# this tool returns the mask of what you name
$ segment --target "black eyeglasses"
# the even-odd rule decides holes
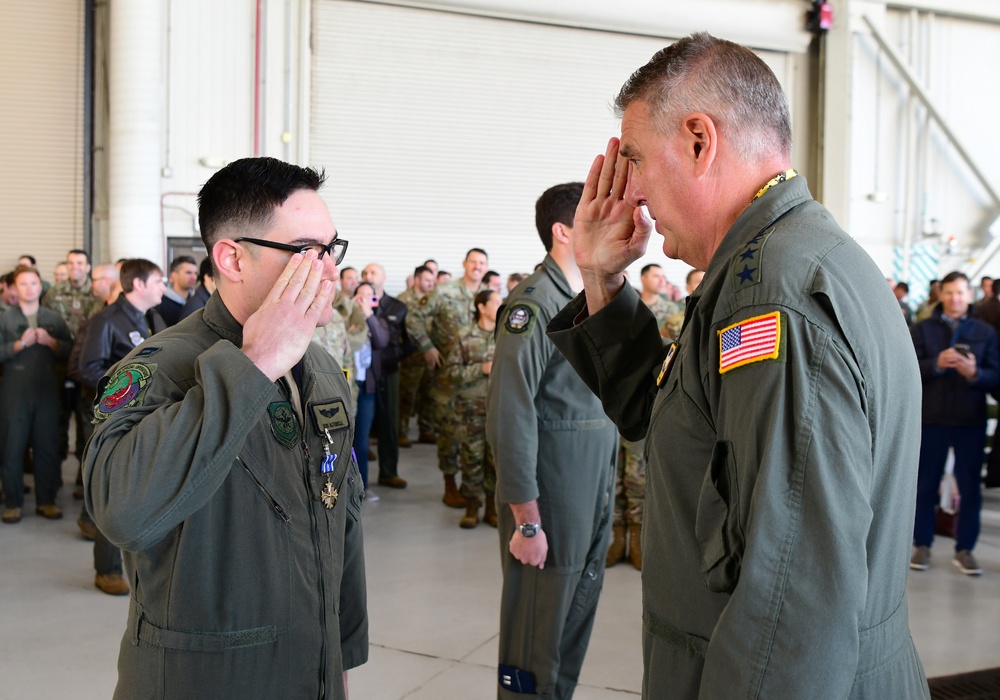
[[[233,242],[248,242],[261,246],[305,255],[308,250],[316,251],[318,259],[322,259],[328,253],[333,257],[335,265],[339,265],[345,258],[349,242],[344,239],[338,238],[327,245],[316,243],[301,245],[285,244],[263,239],[240,237]]]

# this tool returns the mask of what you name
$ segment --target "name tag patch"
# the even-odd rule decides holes
[[[326,431],[333,432],[350,428],[350,422],[346,405],[343,399],[339,398],[327,401],[309,403],[309,411],[312,416],[318,434],[323,435]]]

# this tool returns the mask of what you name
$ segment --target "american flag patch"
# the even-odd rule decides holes
[[[781,313],[776,311],[768,314],[748,319],[719,331],[720,347],[720,374],[750,363],[766,360],[774,360],[779,358],[781,343]]]

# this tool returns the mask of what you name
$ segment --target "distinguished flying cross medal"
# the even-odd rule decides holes
[[[679,346],[675,343],[671,343],[671,344],[667,351],[666,356],[662,364],[661,369],[656,381],[657,388],[661,388],[664,384],[670,368],[675,357]]]
[[[331,439],[328,431],[324,431],[325,436],[323,448],[324,450],[324,456],[321,465],[321,471],[326,477],[326,481],[323,489],[321,493],[321,498],[326,508],[331,509],[335,506],[339,495],[331,480],[330,475],[334,469],[334,465],[337,459],[337,454],[331,454],[330,449]]]

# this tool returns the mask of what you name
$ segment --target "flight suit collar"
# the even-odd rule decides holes
[[[747,207],[730,228],[713,256],[706,273],[706,277],[721,266],[728,269],[729,260],[748,243],[748,238],[766,229],[796,206],[812,200],[805,177],[800,175],[768,189],[762,196]]]
[[[547,254],[542,264],[543,268],[550,277],[557,288],[567,299],[571,299],[576,296],[562,270],[553,258]]]
[[[238,347],[242,347],[242,327],[235,319],[225,305],[219,294],[212,294],[203,310],[203,321],[222,338],[228,340]]]

